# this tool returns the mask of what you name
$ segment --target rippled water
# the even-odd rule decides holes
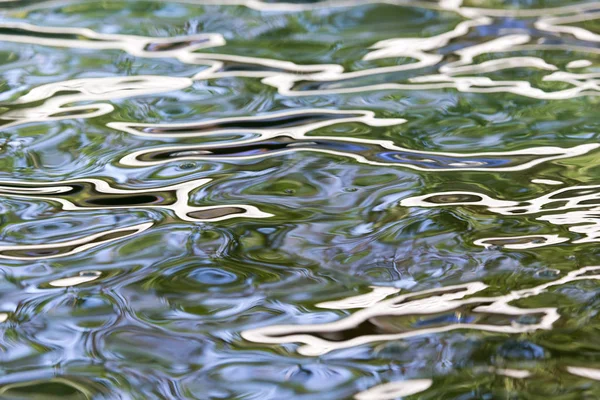
[[[597,244],[600,240],[600,143],[600,3],[550,0],[330,1],[192,0],[148,1],[0,0],[0,398],[5,399],[418,399],[600,399],[600,264]]]

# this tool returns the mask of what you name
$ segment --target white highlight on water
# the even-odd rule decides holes
[[[433,381],[430,379],[416,379],[412,380],[406,380],[386,383],[371,388],[358,394],[353,397],[357,400],[393,400],[400,397],[413,395],[424,391],[431,387]]]

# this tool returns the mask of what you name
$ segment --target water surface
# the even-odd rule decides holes
[[[550,0],[328,1],[196,0],[143,1],[3,0],[0,9],[0,398],[13,399],[472,399],[600,399],[600,271],[597,244],[600,240],[599,118],[600,92],[600,3]]]

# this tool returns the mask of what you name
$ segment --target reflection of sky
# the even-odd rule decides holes
[[[377,153],[377,157],[388,162],[396,162],[404,164],[415,165],[433,169],[438,168],[448,168],[451,164],[464,163],[464,167],[468,168],[475,166],[483,168],[488,167],[492,168],[506,166],[514,163],[515,160],[498,158],[486,158],[470,157],[467,159],[461,159],[445,157],[428,154],[421,154],[423,155],[389,151]],[[427,161],[426,159],[434,160],[432,161]],[[456,168],[460,168],[460,166],[455,166]]]
[[[473,33],[481,37],[492,37],[505,35],[509,33],[513,34],[516,33],[525,33],[534,36],[543,35],[543,32],[538,30],[533,26],[535,19],[525,19],[503,18],[495,18],[493,23],[489,25],[482,25],[475,28]]]

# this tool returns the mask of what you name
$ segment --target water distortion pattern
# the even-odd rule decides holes
[[[600,3],[583,1],[409,0],[360,1],[154,0],[0,0],[0,361],[0,397],[14,399],[326,399],[600,398],[599,297],[600,184],[598,180],[600,65]]]

